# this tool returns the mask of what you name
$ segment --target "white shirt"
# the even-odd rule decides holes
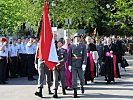
[[[10,56],[13,57],[17,57],[18,51],[18,46],[17,45],[13,45],[13,43],[10,47],[9,52],[10,52]]]
[[[35,54],[36,53],[36,49],[37,49],[36,43],[32,44],[34,45],[29,46],[29,42],[30,43],[29,41],[26,45],[26,50],[27,54]]]
[[[4,50],[0,51],[0,56],[4,57],[8,57],[8,53],[9,49],[8,47],[5,47]],[[2,46],[1,44],[0,47]]]
[[[27,53],[26,48],[26,43],[23,43],[19,44],[19,53],[24,54],[26,54]]]

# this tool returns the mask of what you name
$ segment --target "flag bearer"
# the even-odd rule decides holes
[[[36,93],[35,91],[35,95],[40,97],[44,96],[42,94],[43,84],[46,85],[46,74],[47,76],[48,91],[49,95],[54,94],[51,92],[52,80],[51,82],[51,77],[52,73],[51,75],[51,70],[48,70],[50,69],[46,66],[45,61],[39,58],[37,58],[38,47],[37,45],[37,49],[35,59],[35,67],[38,71],[39,76],[38,79],[38,84],[37,88],[38,88]],[[39,43],[38,44],[39,46]]]

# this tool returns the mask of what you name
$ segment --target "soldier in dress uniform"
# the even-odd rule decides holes
[[[84,86],[83,88],[84,84],[84,72],[86,68],[86,62],[87,58],[86,47],[84,44],[80,43],[81,38],[79,34],[77,33],[75,33],[74,38],[74,45],[73,43],[70,47],[69,56],[68,62],[69,66],[69,69],[72,73],[72,87],[74,90],[74,98],[77,98],[77,75],[79,76],[81,88],[81,92],[84,93]]]
[[[53,83],[54,89],[55,91],[53,96],[54,98],[58,98],[57,92],[59,83],[59,78],[60,78],[62,86],[62,91],[64,96],[65,94],[66,96],[65,85],[66,87],[65,82],[66,84],[65,79],[65,63],[67,59],[67,53],[66,49],[62,48],[63,44],[63,43],[62,39],[59,39],[57,43],[57,53],[59,61],[59,62],[55,67],[53,70],[53,76],[54,82]]]
[[[8,49],[7,45],[8,45],[7,41],[5,37],[4,36],[1,40],[2,45],[1,43],[0,48],[0,84],[6,84],[8,83],[4,81],[6,81],[6,76],[7,62],[8,53]]]
[[[33,73],[34,75],[33,71],[35,66],[34,65],[35,56],[36,48],[36,44],[35,46],[36,40],[35,41],[33,35],[32,37],[31,35],[30,40],[26,45],[27,58],[28,64],[28,80],[32,81],[36,79],[33,78]]]
[[[49,69],[45,64],[45,60],[44,62],[43,60],[39,58],[39,60],[36,56],[37,56],[38,49],[38,45],[37,47],[36,53],[35,60],[35,67],[38,71],[39,76],[38,79],[38,84],[37,88],[38,88],[36,93],[35,91],[35,95],[41,97],[42,97],[42,94],[43,84],[46,85],[46,74],[47,76],[48,91],[49,95],[53,94],[51,91],[52,82],[51,79],[52,81],[51,76],[52,75],[50,70]],[[39,46],[39,43],[38,44]]]
[[[12,43],[9,50],[10,64],[10,69],[9,67],[10,71],[10,77],[12,78],[16,78],[17,76],[16,77],[17,72],[17,68],[18,70],[17,66],[18,68],[17,63],[18,50],[18,46],[16,44],[17,41],[14,39],[12,42]]]

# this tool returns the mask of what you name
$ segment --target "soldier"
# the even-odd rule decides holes
[[[8,83],[4,81],[6,81],[6,76],[7,62],[8,53],[8,49],[7,45],[8,45],[7,41],[5,37],[4,37],[1,39],[2,45],[0,45],[0,84],[6,84]]]
[[[70,48],[68,63],[69,65],[69,69],[72,73],[72,87],[74,90],[74,98],[77,98],[77,76],[78,74],[80,81],[82,95],[84,92],[84,86],[83,88],[84,84],[84,72],[86,68],[86,58],[87,60],[86,46],[84,44],[80,43],[81,37],[78,33],[75,33],[74,38],[75,42],[74,40],[74,44],[71,45]]]
[[[19,60],[20,62],[19,73],[21,77],[25,77],[27,73],[26,74],[27,65],[27,61],[26,48],[25,38],[23,36],[21,39],[21,44],[18,44],[19,48]]]
[[[50,88],[52,85],[51,76],[51,72],[45,64],[45,60],[44,62],[43,60],[39,58],[39,59],[35,57],[35,66],[38,71],[39,76],[38,79],[38,89],[36,93],[34,94],[37,96],[42,97],[43,81],[45,85],[46,83],[46,79],[45,75],[47,75],[47,79],[48,89],[49,95],[54,93],[52,93]],[[36,55],[37,57],[37,52],[38,50],[37,48]]]
[[[17,63],[18,50],[18,46],[16,44],[17,41],[15,40],[13,40],[9,50],[10,61],[10,65],[11,63],[9,70],[10,68],[10,77],[12,78],[16,78],[17,76],[16,77],[17,72],[17,68],[18,70],[17,66],[18,68]]]
[[[62,89],[63,95],[66,95],[65,86],[65,64],[67,57],[67,53],[66,49],[62,48],[63,44],[63,43],[62,39],[59,39],[57,43],[57,53],[59,61],[59,62],[53,70],[53,76],[54,80],[53,84],[54,88],[55,91],[53,96],[54,98],[58,98],[57,92],[59,83],[59,78],[60,78],[62,86]]]
[[[26,45],[27,58],[28,62],[28,80],[32,81],[36,79],[33,78],[33,76],[34,72],[33,74],[34,66],[35,55],[36,49],[36,44],[35,46],[36,40],[35,41],[33,35],[32,37],[31,35],[30,40]]]

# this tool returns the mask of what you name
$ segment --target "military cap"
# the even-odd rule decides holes
[[[61,37],[57,42],[57,43],[60,42],[63,44],[63,39]]]
[[[80,37],[82,36],[78,33],[75,33],[74,35],[74,39],[76,37]]]

